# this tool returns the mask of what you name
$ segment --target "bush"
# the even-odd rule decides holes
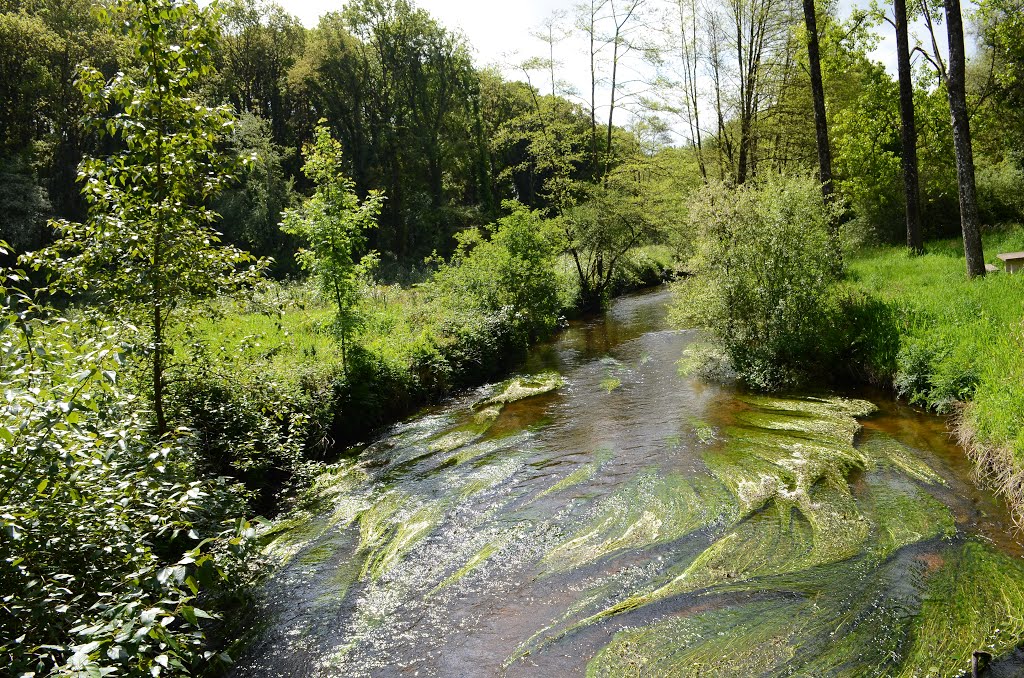
[[[478,229],[465,230],[458,236],[459,246],[450,263],[441,266],[427,287],[429,296],[438,317],[450,316],[452,309],[484,316],[507,314],[517,336],[515,341],[523,348],[532,340],[550,334],[557,325],[560,311],[558,278],[555,272],[556,235],[540,214],[517,203],[506,203],[512,210],[510,214],[498,220],[490,237],[486,239]]]
[[[842,343],[836,326],[840,304],[831,286],[840,276],[841,260],[829,227],[839,210],[823,202],[819,185],[809,178],[778,178],[732,189],[719,185],[706,188],[690,204],[689,220],[696,237],[695,255],[689,266],[697,275],[680,283],[673,316],[681,322],[706,328],[713,339],[723,347],[735,371],[747,383],[755,388],[770,389],[797,384],[815,370],[832,362]]]
[[[52,319],[16,290],[0,286],[5,301],[0,311],[0,388],[6,395],[0,407],[0,593],[0,662],[11,675],[99,675],[156,676],[165,671],[179,676],[202,672],[222,661],[205,637],[213,615],[202,610],[222,595],[238,595],[244,579],[225,580],[228,570],[240,571],[250,529],[243,519],[226,528],[224,523],[241,512],[240,495],[222,479],[198,480],[193,469],[192,438],[185,432],[155,440],[139,400],[120,386],[119,374],[131,349],[121,338],[125,333],[87,316],[74,321]]]
[[[1024,172],[1009,159],[1005,159],[997,163],[979,163],[977,167],[977,184],[979,208],[982,212],[982,217],[988,224],[1020,221],[1024,216]]]

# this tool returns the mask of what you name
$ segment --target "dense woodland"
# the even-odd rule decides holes
[[[921,328],[943,311],[887,295],[867,264],[849,266],[866,248],[906,243],[911,270],[935,238],[963,237],[967,278],[985,275],[982,240],[1024,219],[1024,7],[1019,0],[984,0],[970,12],[956,1],[874,4],[840,18],[837,3],[787,0],[593,0],[538,26],[536,56],[501,68],[475,63],[468,40],[407,0],[352,0],[309,29],[272,2],[232,0],[204,8],[182,0],[4,0],[0,2],[0,263],[7,265],[0,328],[0,526],[0,664],[27,675],[198,675],[222,672],[244,631],[227,612],[247,603],[261,572],[252,517],[288,509],[326,462],[376,427],[460,388],[497,377],[532,343],[627,288],[680,276],[676,314],[682,324],[707,328],[707,352],[687,357],[693,370],[765,390],[850,377],[891,386],[907,398],[942,412],[986,393],[986,367],[972,362],[980,346]],[[1020,500],[1020,418],[980,413],[969,422],[988,463],[1009,449],[1001,490]],[[584,92],[567,85],[561,58],[570,52],[586,54],[591,83]],[[898,36],[898,78],[869,56],[882,34]],[[1024,396],[993,386],[991,412],[1020,411]],[[925,35],[908,36],[908,20],[926,25]]]

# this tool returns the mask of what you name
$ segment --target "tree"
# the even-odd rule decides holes
[[[817,151],[819,166],[819,180],[822,185],[822,194],[827,201],[833,192],[832,180],[832,163],[825,104],[825,97],[820,64],[818,32],[814,0],[803,0],[803,8],[807,37],[808,57],[814,112]]]
[[[300,265],[318,279],[324,292],[333,297],[336,307],[335,331],[341,343],[343,369],[348,370],[347,345],[359,319],[356,309],[358,298],[357,280],[359,275],[372,260],[365,257],[357,262],[356,252],[365,245],[364,231],[374,227],[385,197],[378,191],[371,191],[365,200],[360,201],[354,190],[354,182],[343,173],[343,156],[340,142],[331,137],[329,129],[323,123],[316,128],[314,141],[304,147],[305,164],[302,170],[316,186],[315,194],[301,206],[285,212],[281,228],[287,233],[298,236],[306,241],[307,249],[300,250],[297,256]]]
[[[224,191],[214,203],[215,210],[222,215],[221,227],[226,241],[240,246],[258,256],[274,257],[269,273],[277,277],[295,273],[294,252],[296,248],[295,240],[283,233],[279,227],[282,212],[294,203],[297,196],[293,190],[294,179],[285,174],[283,164],[291,160],[293,149],[283,149],[273,142],[271,123],[250,113],[242,113],[232,131],[229,142],[232,153],[248,159],[236,185]]]
[[[106,158],[86,158],[78,174],[88,206],[88,218],[82,223],[59,221],[52,224],[60,238],[53,246],[26,258],[35,268],[48,268],[61,286],[78,292],[94,291],[114,305],[115,311],[129,315],[147,330],[151,373],[151,396],[157,436],[168,432],[164,400],[169,362],[168,332],[175,320],[175,311],[195,301],[236,290],[257,280],[266,264],[237,248],[219,245],[218,235],[211,226],[217,216],[206,205],[232,177],[235,162],[219,148],[224,130],[230,130],[234,118],[229,107],[207,107],[196,94],[196,81],[212,73],[209,46],[216,36],[211,14],[199,8],[194,0],[118,0],[112,11],[126,22],[139,67],[130,74],[121,72],[107,83],[96,69],[84,68],[79,83],[96,132],[108,135],[121,150]]]
[[[690,131],[690,144],[694,147],[702,180],[706,184],[708,180],[707,169],[704,154],[700,114],[699,82],[700,78],[701,41],[698,29],[698,8],[696,0],[676,0],[679,22],[679,52],[682,68],[682,79],[683,97],[687,121]]]
[[[966,63],[961,12],[959,0],[944,0],[949,51],[949,67],[947,85],[957,170],[961,223],[968,277],[984,276],[986,272],[980,232],[980,220],[978,210],[972,145],[965,89],[965,77]]]
[[[234,105],[239,112],[250,112],[270,122],[274,142],[280,144],[296,144],[289,133],[290,103],[286,89],[288,73],[300,55],[305,43],[306,31],[295,17],[288,14],[278,4],[264,0],[230,0],[223,6],[221,23],[224,34],[218,45],[219,95]]]
[[[897,39],[897,64],[898,68],[902,153],[901,157],[906,208],[906,245],[914,253],[923,253],[923,244],[920,213],[917,144],[908,30],[906,0],[894,0],[894,23]]]
[[[774,105],[792,77],[794,44],[790,38],[795,21],[795,3],[791,0],[720,0],[719,4],[708,6],[707,16],[709,60],[718,126],[717,133],[721,159],[730,169],[728,178],[735,184],[741,184],[756,174],[761,115]],[[728,90],[730,83],[734,83],[733,92]]]

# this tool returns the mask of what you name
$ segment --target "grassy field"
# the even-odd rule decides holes
[[[1001,272],[970,282],[966,277],[961,242],[954,240],[929,243],[926,255],[914,258],[901,248],[882,248],[864,251],[849,262],[851,286],[885,303],[892,311],[901,341],[888,377],[900,395],[917,404],[954,416],[957,433],[983,473],[1014,505],[1019,522],[1024,518],[1024,274],[1011,275]],[[986,261],[1002,266],[996,257],[997,253],[1024,250],[1024,229],[988,234],[984,240]]]

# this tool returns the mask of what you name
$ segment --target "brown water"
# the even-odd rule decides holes
[[[969,669],[971,652],[984,649],[1000,658],[991,675],[1022,675],[1012,650],[1024,640],[1024,564],[1004,506],[972,483],[969,463],[950,439],[943,421],[870,392],[765,399],[680,376],[675,364],[696,334],[667,329],[667,289],[619,299],[604,317],[573,324],[551,343],[533,349],[521,373],[562,375],[562,387],[500,406],[473,406],[503,390],[502,384],[486,387],[401,423],[322,479],[308,509],[282,522],[265,536],[268,555],[280,565],[267,585],[263,630],[235,671],[236,676],[550,676],[595,675],[956,675]]]

